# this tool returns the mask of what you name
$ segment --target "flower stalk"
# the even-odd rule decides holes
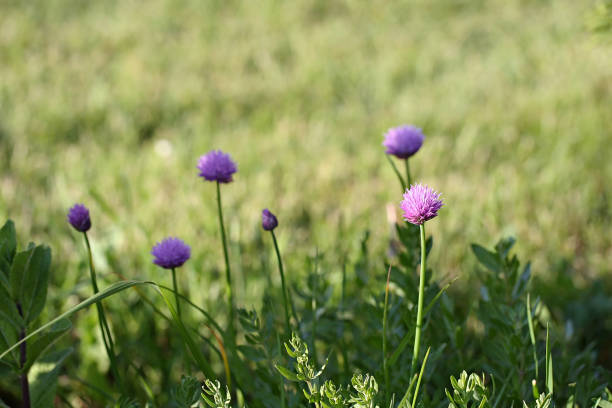
[[[420,272],[419,289],[417,309],[417,314],[415,332],[415,337],[413,355],[411,367],[411,378],[415,371],[420,349],[420,346],[422,327],[424,293],[426,266],[426,253],[425,230],[424,223],[419,225],[420,229],[421,258],[420,267]]]
[[[121,382],[117,365],[114,348],[114,344],[109,326],[101,302],[95,302],[97,310],[100,329],[105,348],[108,356],[112,372],[119,384],[121,384]],[[88,253],[90,272],[90,276],[94,295],[99,292],[96,275],[95,266],[93,260],[91,246],[88,237],[87,232],[83,230],[83,234]]]
[[[234,336],[234,303],[232,290],[231,273],[228,251],[225,231],[222,207],[220,186],[220,182],[216,181],[218,214],[220,230],[226,270],[226,292],[228,300],[228,319],[229,334],[233,344],[235,340]]]

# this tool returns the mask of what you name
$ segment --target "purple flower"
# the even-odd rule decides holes
[[[200,157],[197,166],[200,171],[199,175],[209,181],[216,181],[222,183],[228,183],[233,181],[232,175],[237,171],[237,167],[235,163],[231,158],[229,154],[224,153],[219,150],[213,150]]]
[[[190,257],[191,252],[190,247],[178,238],[172,237],[168,237],[155,245],[152,249],[151,253],[154,257],[153,263],[165,269],[171,269],[182,266]]]
[[[278,225],[278,221],[275,215],[268,210],[269,209],[264,209],[262,212],[262,225],[263,229],[267,231],[271,231],[275,229]]]
[[[409,222],[416,225],[421,225],[426,221],[436,217],[439,209],[444,205],[440,198],[440,194],[428,187],[420,184],[416,184],[407,189],[400,206],[403,212],[404,219]]]
[[[91,227],[91,223],[90,216],[88,208],[81,204],[76,204],[69,209],[67,217],[68,222],[74,227],[77,231],[84,232],[88,231]]]
[[[411,125],[402,125],[388,130],[385,135],[385,139],[383,145],[386,149],[386,153],[393,155],[401,159],[405,159],[415,154],[421,147],[425,137],[421,129]]]

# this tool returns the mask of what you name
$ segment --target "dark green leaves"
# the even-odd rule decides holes
[[[10,291],[12,299],[21,307],[21,313],[26,326],[34,320],[41,312],[44,306],[46,300],[48,279],[51,260],[51,251],[49,247],[41,245],[35,247],[31,244],[27,250],[17,253],[14,259],[10,272]]]
[[[16,233],[14,223],[9,219],[0,230],[0,285],[3,281],[6,284],[13,258],[15,254],[17,244],[16,237]]]
[[[496,253],[492,252],[477,244],[472,244],[471,246],[473,252],[481,264],[491,271],[496,272],[501,272],[503,266],[502,259]]]

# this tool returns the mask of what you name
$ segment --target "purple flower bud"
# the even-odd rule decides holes
[[[164,239],[153,247],[151,253],[154,257],[153,263],[165,269],[170,269],[182,266],[190,257],[191,254],[190,247],[178,238],[173,237],[169,237]]]
[[[76,204],[69,209],[67,217],[68,222],[74,227],[77,231],[84,232],[88,231],[91,227],[91,223],[89,211],[83,204]]]
[[[383,145],[386,149],[386,153],[393,155],[401,159],[405,159],[415,154],[421,147],[425,137],[421,129],[411,125],[404,125],[387,130],[385,138]]]
[[[224,153],[219,150],[213,150],[200,157],[197,166],[200,171],[199,176],[200,176],[209,181],[216,181],[222,183],[228,183],[233,181],[232,175],[237,172],[237,167],[235,163],[231,158],[229,154]]]
[[[444,204],[440,198],[440,194],[428,187],[420,184],[416,184],[407,189],[400,206],[403,212],[404,219],[409,222],[416,225],[420,225],[429,220],[437,216],[437,212]]]
[[[267,231],[271,231],[275,229],[278,225],[278,221],[275,215],[268,210],[269,209],[264,209],[262,212],[262,225],[263,229]]]

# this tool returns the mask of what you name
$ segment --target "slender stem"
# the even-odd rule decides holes
[[[22,393],[23,407],[26,408],[31,408],[29,384],[27,372],[23,372],[20,377]],[[23,368],[27,361],[27,348],[25,340],[24,342],[20,344],[20,367]],[[26,331],[25,326],[19,334],[19,340],[23,340],[26,336]],[[23,317],[22,309],[20,304],[17,304],[17,308],[20,315]]]
[[[233,345],[235,341],[234,326],[234,304],[231,281],[231,272],[226,239],[223,216],[221,200],[220,183],[217,181],[216,185],[217,189],[217,198],[218,212],[224,257],[226,269],[226,292],[228,299],[228,314],[229,324],[228,324],[231,343]]]
[[[313,290],[311,298],[312,318],[312,351],[313,361],[317,364],[318,360],[316,344],[317,330],[317,298],[316,296],[318,292],[318,248],[315,257],[315,261],[313,281]]]
[[[281,408],[286,408],[285,395],[284,377],[280,374],[279,373],[280,384],[280,388]],[[280,337],[277,331],[277,350],[282,359],[281,347],[280,342]]]
[[[405,169],[406,173],[407,187],[409,188],[411,185],[411,177],[409,164],[409,160],[407,157],[405,160]]]
[[[119,385],[121,383],[116,361],[114,348],[114,344],[109,326],[105,314],[103,307],[101,302],[96,302],[96,306],[97,310],[100,329],[103,341],[109,360],[112,372]],[[95,267],[92,254],[91,246],[86,232],[83,233],[88,252],[90,271],[90,276],[94,295],[99,292],[96,275]]]
[[[406,189],[406,183],[402,176],[397,168],[397,167],[389,155],[385,155],[392,168],[398,179],[402,187],[402,191],[403,193]]]
[[[280,274],[281,278],[283,297],[284,303],[285,317],[286,331],[288,336],[291,336],[291,330],[289,312],[289,307],[286,286],[283,265],[278,245],[275,235],[274,230],[270,230],[273,240],[275,249],[278,261]]]
[[[345,380],[348,380],[350,378],[349,367],[348,354],[345,339],[345,323],[343,318],[340,324],[340,328],[341,332],[340,339],[341,350],[344,362],[344,372]],[[342,268],[342,284],[340,308],[343,316],[345,311],[345,304],[346,282],[346,255],[343,255]]]
[[[389,371],[387,357],[387,317],[388,303],[389,285],[391,269],[391,265],[389,267],[385,289],[385,295],[383,317],[383,340],[382,338],[383,367],[385,386],[385,402],[384,406],[387,406],[389,398],[390,392],[390,388]]]
[[[422,316],[424,296],[425,277],[426,269],[426,254],[425,231],[424,224],[420,224],[420,231],[421,255],[420,276],[419,291],[417,311],[417,316],[415,332],[415,338],[413,355],[411,369],[411,378],[414,373],[420,348],[422,321]]]
[[[171,269],[172,274],[173,286],[177,310],[177,315],[178,313],[179,318],[181,318],[181,312],[179,298],[179,294],[176,276],[175,267]]]

